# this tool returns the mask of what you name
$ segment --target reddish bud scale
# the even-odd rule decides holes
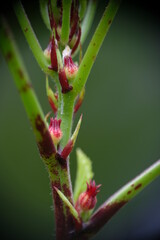
[[[73,148],[74,143],[72,142],[74,141],[70,140],[69,141],[65,147],[64,148],[62,152],[61,151],[61,156],[63,159],[67,159],[67,158],[71,152]]]
[[[51,67],[54,71],[58,71],[58,64],[56,50],[57,47],[55,43],[54,36],[53,37],[51,43]]]
[[[57,91],[54,95],[56,99],[57,101],[58,99],[58,93]]]
[[[54,103],[50,97],[48,97],[48,100],[51,107],[54,113],[58,112],[57,111],[57,108]]]
[[[84,97],[84,93],[83,95],[79,97],[75,105],[74,110],[74,114],[78,111],[82,104]]]
[[[74,20],[73,23],[73,24],[70,31],[69,38],[69,43],[71,41],[73,36],[76,32],[78,25],[79,20],[77,8],[72,18],[71,17],[71,21]]]
[[[60,40],[60,38],[57,32],[57,27],[54,17],[51,4],[51,0],[49,0],[48,3],[48,11],[50,23],[50,24],[52,31],[54,27],[55,30],[57,42],[58,41]]]
[[[60,70],[59,73],[59,79],[62,89],[62,93],[66,93],[72,90],[72,86],[69,85],[66,75],[64,68]]]
[[[81,28],[79,27],[78,35],[77,40],[75,44],[72,49],[71,54],[73,54],[77,48],[80,42],[81,34]]]

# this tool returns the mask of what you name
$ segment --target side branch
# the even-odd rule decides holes
[[[95,60],[100,48],[107,33],[115,16],[121,1],[122,0],[110,0],[108,5],[105,11],[97,28],[94,34],[80,65],[80,67],[73,85],[73,89],[75,93],[75,95],[79,94],[85,85],[86,82],[90,72]]]
[[[87,236],[95,235],[112,217],[115,213],[119,211],[121,207],[123,207],[127,202],[133,198],[149,184],[157,177],[160,175],[160,160],[157,161],[157,162],[152,165],[134,179],[128,183],[112,196],[101,206],[99,208],[92,216],[90,220],[84,225],[84,229],[83,230],[82,235]]]
[[[64,193],[68,198],[68,195],[71,196],[70,188],[67,188],[68,185],[68,176],[66,176],[67,179],[60,179],[62,171],[66,172],[68,169],[62,169],[62,166],[58,162],[56,158],[56,150],[49,132],[47,124],[45,120],[44,115],[37,99],[34,91],[30,82],[29,77],[22,60],[10,30],[4,18],[0,18],[0,48],[9,68],[25,108],[26,112],[31,123],[36,140],[39,150],[41,156],[48,170],[50,178],[52,190],[54,201],[55,210],[56,228],[57,239],[67,239],[68,232],[72,230],[74,225],[72,216],[67,213],[66,206],[62,202],[56,191],[54,189],[55,187],[64,192]]]
[[[20,54],[14,41],[13,37],[9,28],[4,18],[1,17],[0,24],[1,25],[0,30],[0,45],[2,53],[7,63],[15,82],[15,84],[18,90],[22,100],[29,119],[31,123],[36,139],[41,154],[47,157],[48,157],[55,153],[55,149],[49,134],[46,122],[45,123],[44,115],[38,101],[34,91],[27,72],[22,61]]]
[[[47,61],[44,56],[43,50],[42,49],[34,32],[29,20],[25,11],[20,1],[18,0],[14,5],[14,10],[21,28],[28,43],[36,60],[43,71],[47,74],[51,75],[52,77],[56,77],[57,75],[55,72],[48,69],[48,65]]]

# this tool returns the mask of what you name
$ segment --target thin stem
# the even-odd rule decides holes
[[[109,4],[108,5],[94,34],[80,65],[80,67],[75,80],[73,84],[73,89],[76,95],[80,93],[83,88],[84,87],[90,72],[95,60],[98,53],[105,37],[110,27],[112,21],[115,16],[121,1],[122,0],[110,0]]]
[[[64,94],[62,94],[61,103],[61,109],[59,113],[58,114],[59,118],[61,118],[62,119],[61,128],[64,134],[64,138],[63,136],[61,143],[61,148],[65,148],[64,147],[67,143],[71,135],[72,126],[72,122],[74,106],[75,99],[71,91],[70,93]]]
[[[50,23],[48,13],[48,4],[47,6],[48,2],[47,0],[39,0],[40,8],[41,15],[46,26],[49,30],[51,30],[50,25]]]
[[[79,14],[80,22],[82,20],[85,14],[87,5],[87,0],[80,0],[80,10]],[[89,3],[88,2],[88,4],[89,4]]]
[[[61,182],[61,172],[63,172],[63,167],[56,158],[56,151],[52,140],[49,132],[47,124],[45,120],[44,115],[37,99],[33,89],[27,72],[25,68],[19,52],[12,35],[10,30],[5,20],[0,17],[0,48],[8,65],[15,82],[17,88],[22,100],[33,130],[39,150],[41,156],[48,170],[50,178],[52,190],[53,195],[54,203],[56,226],[56,231],[57,239],[68,239],[68,232],[73,230],[73,220],[71,216],[67,212],[67,208],[65,204],[61,200],[54,189],[56,187],[63,192],[66,196],[71,195],[69,191],[71,191],[65,185],[68,180],[67,175],[65,180],[63,177]]]
[[[60,105],[61,105],[60,109],[59,109],[57,117],[61,119],[62,120],[61,125],[61,129],[63,133],[63,137],[60,143],[60,148],[63,149],[68,142],[71,136],[72,124],[73,115],[74,105],[74,99],[71,92],[66,94],[61,94],[61,101]],[[72,204],[73,202],[73,195],[70,177],[69,160],[68,158],[66,161],[66,167],[61,173],[61,179],[62,183],[66,185],[66,187],[71,191],[69,191],[70,193],[68,197]]]
[[[4,18],[1,17],[0,39],[0,45],[2,53],[3,54],[5,58],[9,68],[12,74],[17,88],[22,100],[26,110],[28,116],[31,122],[37,141],[39,141],[40,137],[39,132],[36,127],[35,122],[37,115],[39,115],[44,123],[45,121],[44,116],[44,115],[34,92],[27,72],[22,61],[20,54],[15,43],[12,35],[7,23]],[[46,129],[47,127],[46,122],[45,124]]]
[[[84,42],[85,41],[89,31],[93,22],[94,17],[95,15],[97,3],[97,1],[93,0],[89,0],[88,4],[87,5],[87,9],[85,15],[85,16],[81,24],[81,38],[80,42],[82,46]],[[73,55],[73,57],[76,56],[76,55],[80,49],[80,46],[79,46]],[[84,2],[86,1],[82,0],[83,5],[86,3]]]
[[[48,68],[48,63],[45,57],[42,49],[34,32],[29,20],[25,11],[20,1],[18,0],[14,5],[14,10],[21,28],[28,43],[32,51],[32,52],[40,67],[45,73],[51,75],[54,79],[57,75],[57,73],[53,71]]]
[[[68,43],[70,30],[70,18],[71,6],[71,2],[73,1],[69,0],[63,0],[62,5],[63,12],[62,15],[62,22],[61,37],[61,43],[62,41],[65,46]]]
[[[122,188],[112,196],[101,206],[99,208],[92,216],[90,220],[85,224],[83,231],[84,235],[88,236],[95,235],[110,219],[114,214],[130,200],[134,198],[141,191],[148,185],[157,177],[160,176],[160,160],[157,161],[157,162],[152,165],[134,179],[128,183]]]

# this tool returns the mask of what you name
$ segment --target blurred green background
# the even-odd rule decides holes
[[[85,100],[78,114],[76,121],[82,111],[84,115],[82,127],[75,147],[80,147],[92,159],[96,182],[102,184],[101,191],[98,196],[98,206],[122,186],[154,162],[160,157],[160,83],[159,79],[160,69],[160,42],[159,19],[155,8],[148,8],[144,5],[138,6],[133,0],[132,4],[124,1],[121,6],[101,49],[87,83]],[[0,107],[1,111],[0,124],[1,128],[0,135],[0,209],[1,221],[0,228],[2,239],[21,239],[26,240],[31,239],[48,240],[55,239],[54,222],[51,194],[47,172],[39,156],[30,125],[16,89],[4,59],[0,56]],[[160,178],[155,181],[119,212],[93,239],[125,240],[130,239],[160,239]],[[11,26],[28,70],[38,97],[46,114],[50,110],[45,91],[45,76],[39,68],[26,42],[13,12],[8,12],[8,20]],[[39,12],[38,2],[34,1],[32,5],[26,4],[26,10],[40,42],[43,48],[47,46],[49,38],[49,33],[42,22]],[[84,47],[85,50],[104,9],[105,2],[99,1],[94,22]],[[76,158],[74,150],[70,160],[72,180],[73,184],[76,172]]]

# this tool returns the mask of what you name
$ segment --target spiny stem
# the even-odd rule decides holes
[[[114,214],[130,200],[134,198],[141,191],[148,185],[157,177],[160,176],[160,160],[157,161],[157,162],[152,165],[134,179],[128,183],[118,191],[112,196],[101,206],[99,208],[92,216],[90,220],[85,224],[83,231],[84,235],[88,236],[95,235],[111,218]]]
[[[101,46],[106,35],[115,16],[121,1],[122,0],[110,0],[108,5],[94,34],[80,65],[80,67],[75,80],[73,84],[73,88],[75,95],[79,94],[83,88],[86,82],[90,72],[95,60]]]

